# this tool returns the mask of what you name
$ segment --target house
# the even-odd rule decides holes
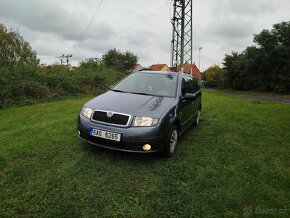
[[[202,75],[201,73],[195,64],[184,64],[184,68],[183,72],[189,74],[191,74],[191,70],[192,72],[192,76],[194,76],[200,80],[202,80]],[[180,71],[180,67],[178,64],[177,70]]]
[[[129,72],[133,73],[134,72],[140,71],[144,68],[139,64],[137,64],[133,65],[130,69]]]
[[[152,71],[160,71],[169,72],[170,70],[167,64],[157,64],[153,65],[150,67]]]

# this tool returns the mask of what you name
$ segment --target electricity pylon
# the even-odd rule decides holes
[[[184,63],[192,64],[192,51],[193,41],[192,37],[193,33],[192,28],[192,0],[172,0],[174,1],[173,5],[174,9],[172,21],[173,29],[171,45],[171,67],[176,70],[184,71],[183,70]]]

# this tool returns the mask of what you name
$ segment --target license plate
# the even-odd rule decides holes
[[[90,135],[92,136],[101,138],[111,140],[120,142],[121,138],[121,134],[107,131],[96,129],[91,128],[90,131]]]

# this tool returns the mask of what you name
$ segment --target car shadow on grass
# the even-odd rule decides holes
[[[113,160],[117,162],[123,162],[141,164],[149,164],[147,165],[170,161],[175,158],[180,158],[179,155],[184,154],[183,147],[188,140],[191,136],[191,134],[197,130],[196,127],[190,127],[179,139],[177,151],[174,155],[173,157],[169,158],[164,156],[161,152],[147,153],[147,154],[119,151],[103,148],[97,146],[81,141],[80,140],[78,144],[84,152],[88,152],[87,153],[90,157],[98,159],[98,160],[103,158]]]
[[[119,151],[103,148],[92,145],[82,141],[78,144],[82,147],[83,151],[87,152],[89,156],[92,156],[99,159],[102,158],[110,159],[114,160],[118,162],[123,161],[134,163],[135,162],[136,163],[151,164],[156,162],[163,161],[167,160],[169,158],[165,158],[162,154],[157,152],[155,153],[141,154],[143,153],[135,153]]]

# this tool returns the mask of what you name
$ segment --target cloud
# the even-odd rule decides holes
[[[99,57],[109,49],[114,48],[124,51],[128,50],[140,56],[140,63],[146,66],[155,63],[169,63],[170,57],[170,45],[172,30],[170,21],[172,0],[125,0],[121,1],[111,0],[65,0],[61,1],[53,0],[48,1],[42,0],[28,0],[22,1],[10,0],[8,1],[0,1],[0,20],[9,27],[16,28],[31,44],[32,48],[36,50],[42,62],[52,63],[56,61],[55,57],[63,53],[72,53],[74,57],[74,63],[89,57]],[[272,24],[289,20],[290,0],[280,0],[275,2],[268,0],[222,0],[218,1],[214,0],[193,0],[194,10],[193,16],[194,28],[194,61],[198,62],[199,58],[198,47],[203,46],[201,64],[203,69],[215,63],[221,63],[225,53],[229,53],[233,50],[241,51],[247,46],[252,44],[253,34],[258,33],[263,29],[271,28]]]
[[[57,2],[49,1],[34,1],[30,0],[22,1],[11,0],[9,1],[4,1],[0,2],[0,12],[1,16],[11,19],[14,22],[20,25],[25,27],[33,32],[48,33],[57,35],[69,40],[74,39],[78,37],[80,31],[84,29],[85,22],[78,18],[81,17],[81,14],[74,14],[64,9],[64,7],[58,6]],[[82,17],[86,17],[86,15],[82,15]]]

